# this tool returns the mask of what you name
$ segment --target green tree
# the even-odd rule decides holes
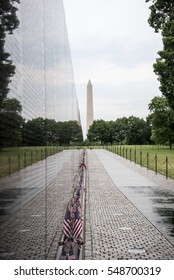
[[[150,129],[147,123],[144,119],[133,116],[130,116],[127,120],[127,129],[126,140],[127,144],[132,145],[138,144],[142,144],[149,143],[150,139]]]
[[[71,143],[74,144],[82,144],[83,140],[83,136],[82,127],[79,125],[77,121],[70,121],[72,124],[72,134]]]
[[[128,128],[128,119],[125,117],[121,117],[123,118],[118,118],[114,123],[114,141],[117,143],[122,144],[126,141],[126,137]]]
[[[94,121],[92,125],[90,127],[87,135],[88,139],[91,143],[98,143],[96,142],[103,144],[110,143],[112,146],[113,142],[115,142],[121,144],[125,143],[130,144],[141,144],[148,143],[150,142],[151,130],[149,123],[146,121],[137,117],[132,116],[128,118],[124,117],[120,118],[115,121],[110,121],[98,120]]]
[[[173,110],[171,109],[167,100],[164,96],[160,97],[156,96],[151,101],[149,105],[149,109],[151,114],[152,128],[152,140],[153,140],[158,144],[164,144],[168,143],[170,147],[171,150],[172,148],[172,144],[174,141],[174,117]]]
[[[11,77],[14,75],[15,71],[15,67],[10,59],[10,54],[6,52],[4,48],[5,42],[6,33],[12,34],[14,29],[18,27],[19,23],[19,21],[16,14],[17,10],[18,9],[14,6],[15,2],[19,4],[19,0],[1,0],[0,3],[0,109],[3,105],[3,102],[7,96],[9,90],[8,86],[11,80]]]
[[[75,143],[81,143],[83,142],[83,138],[81,126],[76,122],[78,121],[69,121],[65,122],[58,122],[57,125],[57,132],[58,140],[60,145],[67,145]]]
[[[45,146],[46,144],[46,123],[44,119],[39,117],[31,120],[29,120],[23,124],[23,129],[22,133],[23,139],[23,143],[24,145],[37,146]]]
[[[35,118],[24,123],[23,126],[23,141],[24,145],[38,146],[51,145],[59,145],[67,145],[76,143],[81,144],[83,141],[82,131],[81,126],[76,122],[78,121],[56,122],[55,120],[51,119]]]
[[[115,121],[108,121],[107,124],[108,128],[107,129],[107,139],[106,137],[107,142],[108,142],[112,145],[115,139],[115,129],[116,131],[115,125]]]
[[[9,99],[10,98],[6,98],[3,103],[3,108],[0,108],[0,145],[1,147],[6,146],[16,146],[20,144],[22,140],[21,130],[22,126],[22,122],[23,120],[21,115],[22,107],[20,103],[17,99],[13,98]]]
[[[55,120],[53,119],[46,119],[45,122],[45,131],[46,131],[45,135],[46,139],[46,143],[49,145],[50,144],[57,144],[58,142],[57,124]]]
[[[157,32],[161,31],[163,42],[163,50],[158,52],[159,56],[156,61],[154,65],[154,72],[158,75],[158,79],[160,82],[160,89],[162,93],[167,99],[169,101],[169,105],[174,111],[174,0],[146,0],[146,2],[150,2],[154,3],[150,7],[151,13],[148,21],[149,21],[150,26],[154,28],[156,33]]]
[[[90,142],[94,143],[98,143],[96,142],[103,144],[109,142],[109,137],[110,139],[109,132],[109,123],[103,120],[95,120],[91,126],[90,127],[88,131],[87,138],[88,138]]]

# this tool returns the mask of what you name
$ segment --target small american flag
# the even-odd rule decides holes
[[[63,224],[63,232],[66,237],[72,237],[73,235],[72,228],[71,227],[71,223],[70,219],[64,219]]]
[[[70,211],[67,209],[63,223],[63,232],[66,237],[72,237],[73,233],[72,230],[70,216]]]
[[[75,238],[79,238],[80,234],[81,236],[82,230],[82,219],[80,218],[78,219],[76,219],[74,224],[73,235]]]

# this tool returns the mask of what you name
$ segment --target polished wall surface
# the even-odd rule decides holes
[[[63,0],[21,0],[18,6],[18,17],[20,21],[20,27],[15,30],[13,35],[8,35],[6,42],[6,49],[11,55],[12,60],[16,67],[16,73],[12,79],[10,86],[10,92],[9,97],[15,97],[21,102],[23,111],[22,112],[23,117],[28,120],[39,117],[44,117],[54,119],[58,121],[62,121],[75,120],[80,121],[79,111],[73,74],[72,64],[65,17],[63,4]]]
[[[47,137],[46,126],[45,118],[60,121],[77,120],[80,124],[80,117],[73,74],[70,50],[62,0],[20,0],[18,15],[20,22],[19,28],[14,31],[13,35],[8,35],[6,39],[6,49],[11,55],[12,60],[16,67],[16,72],[12,79],[9,92],[6,101],[10,101],[14,98],[21,102],[22,110],[22,116],[26,122],[14,110],[4,107],[0,108],[0,205],[0,259],[53,259],[52,247],[58,246],[58,241],[61,236],[64,214],[71,196],[73,181],[78,171],[80,155],[79,151],[63,151],[63,147],[55,146],[59,144],[58,138],[50,143]],[[26,124],[36,118],[40,118],[42,123],[34,127],[31,133],[31,127],[26,128]]]

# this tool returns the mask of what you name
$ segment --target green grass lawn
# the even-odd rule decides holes
[[[45,147],[26,147],[10,148],[6,148],[0,151],[0,177],[7,175],[20,170],[26,167],[27,166],[32,164],[40,160],[42,160],[49,156],[54,154],[62,150],[62,148],[57,146],[50,146]]]
[[[162,174],[173,179],[174,179],[174,150],[170,150],[169,147],[165,146],[149,145],[125,145],[123,146],[108,146],[107,150],[108,149],[113,152],[127,159],[143,166],[154,171]]]
[[[134,162],[154,171],[162,174],[173,179],[174,179],[174,150],[170,150],[168,146],[144,145],[121,145],[119,146],[105,146],[105,148],[129,160]],[[48,146],[46,147],[30,147],[8,148],[4,149],[0,151],[0,177],[7,175],[25,168],[25,167],[56,153],[64,149],[74,149],[91,148],[89,147],[78,147],[72,146],[70,147]],[[95,148],[104,148],[103,146],[96,146]]]

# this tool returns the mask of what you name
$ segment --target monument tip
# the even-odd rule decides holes
[[[92,85],[91,80],[89,78],[88,85]]]

